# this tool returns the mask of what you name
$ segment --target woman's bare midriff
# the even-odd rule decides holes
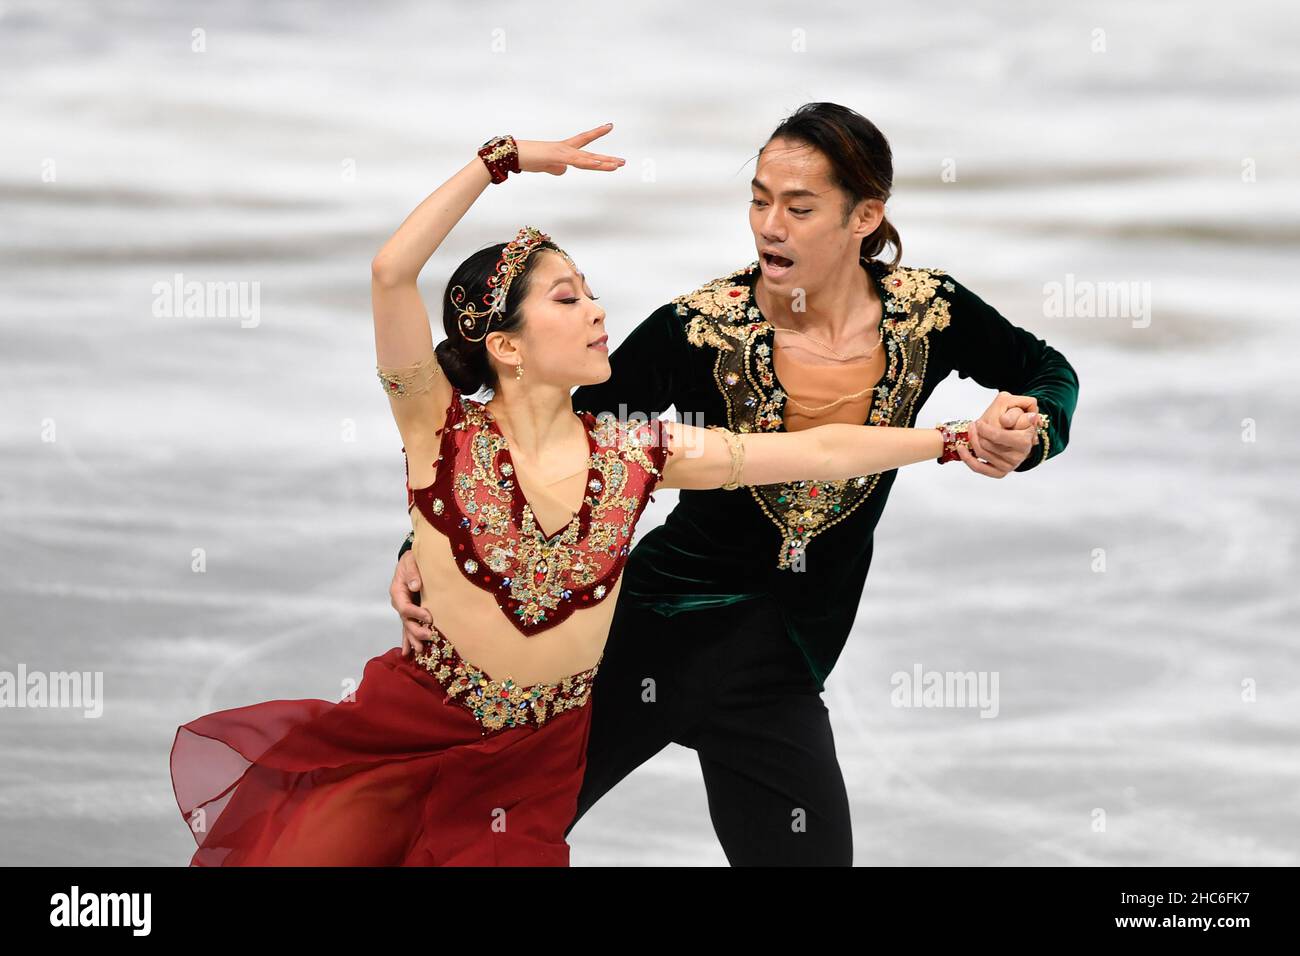
[[[492,594],[469,582],[454,562],[449,539],[429,524],[418,508],[413,506],[410,511],[414,529],[413,550],[422,581],[421,606],[431,611],[434,626],[453,644],[462,658],[495,680],[513,679],[516,684],[553,683],[593,667],[601,658],[623,580],[621,574],[610,593],[596,606],[577,610],[556,626],[527,637],[512,624]]]

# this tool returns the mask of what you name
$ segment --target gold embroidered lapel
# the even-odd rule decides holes
[[[753,302],[752,287],[759,264],[755,262],[672,300],[678,315],[686,320],[686,337],[694,347],[715,349],[714,378],[725,405],[728,427],[739,433],[783,430],[785,392],[775,378],[772,362],[773,329]],[[935,292],[941,287],[950,292],[955,288],[937,270],[901,268],[889,271],[877,263],[866,264],[876,272],[885,291],[882,323],[886,337],[888,366],[872,397],[867,425],[910,426],[914,420],[914,405],[923,385],[929,350],[929,332],[945,329],[950,322],[949,301]],[[783,535],[777,563],[779,569],[802,570],[807,546],[814,537],[848,517],[868,499],[880,479],[880,473],[832,481],[801,481],[745,486],[758,505]]]

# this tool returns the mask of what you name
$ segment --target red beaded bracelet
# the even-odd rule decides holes
[[[957,449],[962,446],[970,448],[970,428],[973,420],[952,420],[934,426],[941,431],[943,438],[943,453],[937,460],[938,464],[961,459]]]
[[[491,176],[491,182],[495,184],[505,181],[509,172],[520,173],[518,150],[514,138],[508,134],[492,138],[479,149],[477,154],[484,162]]]

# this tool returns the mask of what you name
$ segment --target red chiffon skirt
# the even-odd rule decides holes
[[[179,727],[169,761],[178,806],[197,843],[191,866],[568,866],[570,850],[563,833],[573,819],[584,770],[591,715],[591,701],[556,714],[540,724],[508,726],[489,731],[459,699],[453,700],[434,674],[395,647],[367,663],[353,700],[274,700],[208,714]]]

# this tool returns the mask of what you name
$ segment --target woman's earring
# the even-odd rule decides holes
[[[521,380],[523,376],[523,365],[522,360],[516,368],[516,381]]]

